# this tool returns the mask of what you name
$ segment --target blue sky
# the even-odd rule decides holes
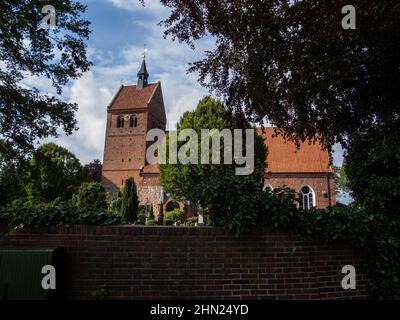
[[[87,163],[96,158],[102,160],[103,155],[106,113],[106,107],[122,83],[126,85],[136,83],[136,75],[142,59],[144,43],[148,49],[147,64],[151,82],[161,81],[166,108],[169,129],[174,128],[177,121],[184,111],[194,109],[200,99],[209,92],[198,84],[196,74],[187,74],[188,63],[201,58],[204,51],[212,48],[213,42],[211,38],[204,39],[197,43],[195,51],[191,49],[185,44],[163,38],[163,28],[157,25],[160,20],[168,17],[169,9],[162,6],[158,0],[146,0],[146,6],[142,7],[138,0],[80,0],[88,6],[85,16],[91,23],[92,34],[88,43],[88,49],[89,59],[95,63],[92,69],[81,78],[72,82],[64,89],[63,96],[65,100],[78,103],[79,107],[77,115],[79,130],[70,136],[66,136],[61,133],[59,138],[45,140],[55,142],[67,148],[77,156],[83,163]],[[35,86],[46,92],[55,93],[50,83],[44,79],[36,79],[32,78],[25,81],[28,86]],[[334,163],[339,166],[342,161],[342,154],[340,150],[334,154]]]
[[[141,63],[145,43],[148,51],[146,60],[151,82],[161,81],[164,97],[168,121],[167,125],[169,129],[174,128],[176,123],[184,111],[194,109],[200,99],[209,92],[197,84],[197,74],[187,74],[188,64],[202,57],[202,53],[212,45],[211,39],[205,39],[199,42],[195,50],[190,49],[187,45],[163,38],[163,28],[158,26],[158,22],[169,15],[169,9],[165,8],[156,0],[147,0],[145,8],[137,0],[80,0],[88,6],[85,16],[91,23],[92,33],[88,42],[88,57],[94,64],[90,71],[78,80],[72,81],[64,88],[63,97],[66,101],[78,103],[77,117],[79,130],[67,137],[61,132],[59,138],[49,138],[39,143],[52,141],[67,148],[77,156],[83,164],[97,158],[103,160],[103,155],[106,115],[106,108],[122,83],[125,85],[136,84],[138,71]],[[50,82],[46,79],[30,77],[25,81],[25,85],[38,88],[43,92],[55,94]]]

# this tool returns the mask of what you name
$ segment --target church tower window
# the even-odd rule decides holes
[[[131,115],[130,118],[130,122],[129,126],[132,128],[137,127],[137,119],[136,115]]]
[[[117,119],[117,128],[124,128],[124,118],[125,117],[121,116]]]

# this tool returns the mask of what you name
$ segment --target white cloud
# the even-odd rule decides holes
[[[173,129],[183,112],[194,109],[201,98],[209,92],[198,84],[196,74],[187,74],[188,63],[193,61],[200,57],[201,51],[210,45],[211,40],[206,40],[201,42],[196,51],[191,50],[188,46],[164,39],[161,34],[154,31],[151,36],[147,38],[148,48],[147,64],[151,81],[161,81],[166,109],[168,122],[168,129]],[[133,73],[135,76],[141,60],[140,56],[143,50],[140,46],[131,46],[122,52],[125,61],[129,61],[133,57],[139,57],[133,60],[139,61],[126,67],[126,70],[119,70],[117,67],[117,71],[129,71],[129,82],[135,82],[136,78],[131,79]]]
[[[121,9],[127,10],[132,12],[136,12],[143,13],[149,15],[158,16],[169,12],[169,9],[162,5],[160,1],[158,0],[145,0],[145,6],[141,5],[139,1],[139,0],[106,0],[111,3],[115,6]]]
[[[101,50],[90,44],[88,51],[90,59],[96,61],[96,66],[80,79],[73,81],[63,92],[63,98],[68,101],[78,103],[77,117],[79,130],[70,136],[61,135],[58,139],[51,138],[41,142],[53,141],[65,147],[75,154],[83,164],[87,163],[96,158],[103,159],[103,154],[106,120],[106,108],[117,91],[123,78],[124,84],[136,84],[136,75],[142,59],[143,47],[132,40],[117,54],[111,47],[108,51]],[[158,0],[147,0],[144,9],[137,0],[106,0],[119,8],[134,13],[139,13],[131,22],[132,26],[137,25],[146,30],[141,43],[146,43],[148,50],[147,64],[151,82],[161,80],[168,121],[168,129],[173,129],[184,111],[193,110],[201,98],[209,92],[197,84],[197,74],[187,74],[188,63],[200,59],[204,51],[212,47],[214,41],[210,38],[206,38],[196,44],[196,51],[191,50],[188,46],[163,38],[163,29],[157,26],[157,22],[168,14],[168,9],[164,8]],[[24,84],[30,87],[36,86],[43,93],[55,93],[49,80],[30,77],[25,80]],[[334,164],[340,166],[343,161],[343,150],[337,144],[334,149],[333,159]],[[344,203],[350,203],[351,199],[348,194],[340,194],[338,200]],[[137,19],[138,15],[143,18]]]
[[[79,130],[68,136],[62,135],[56,139],[47,139],[42,142],[53,141],[65,147],[75,154],[83,163],[87,163],[93,159],[98,158],[102,160],[103,156],[104,140],[106,121],[106,108],[117,91],[123,80],[124,85],[136,84],[138,71],[142,60],[143,46],[138,44],[133,39],[119,52],[102,50],[89,43],[88,56],[97,63],[90,71],[80,79],[73,81],[69,87],[65,89],[64,96],[68,101],[78,103],[77,117]],[[208,92],[197,83],[197,74],[187,74],[188,63],[200,58],[203,51],[209,48],[212,40],[206,39],[200,42],[195,52],[186,45],[163,38],[163,29],[157,26],[161,13],[166,11],[159,2],[154,0],[146,1],[146,8],[141,7],[137,0],[128,1],[116,0],[107,0],[116,6],[129,12],[144,11],[149,12],[151,18],[140,20],[141,28],[146,30],[142,42],[147,44],[148,54],[146,60],[151,82],[161,81],[168,120],[167,128],[172,130],[184,111],[193,110],[201,98]],[[44,82],[41,88],[44,92],[52,89]],[[132,19],[132,25],[137,24],[139,20]]]
[[[85,158],[86,163],[95,157],[102,159],[101,155],[103,150],[106,121],[106,107],[109,103],[112,97],[112,92],[109,88],[99,85],[91,71],[82,78],[74,82],[71,88],[71,102],[75,102],[79,104],[79,108],[77,114],[78,124],[79,130],[73,135],[70,148],[74,152],[81,155],[81,158]]]
[[[69,102],[74,102],[78,103],[79,108],[76,115],[79,129],[69,136],[61,135],[58,139],[49,138],[42,142],[52,141],[66,148],[77,156],[83,164],[87,163],[96,158],[102,160],[102,156],[104,144],[105,129],[106,121],[106,107],[111,99],[112,93],[109,88],[99,85],[92,70],[78,80],[74,81],[70,89],[70,95]]]

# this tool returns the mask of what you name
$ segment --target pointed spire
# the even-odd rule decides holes
[[[149,74],[147,71],[146,65],[146,61],[145,61],[147,49],[145,47],[144,52],[143,59],[141,67],[137,75],[138,77],[138,82],[137,87],[139,88],[143,88],[148,84],[148,80]]]

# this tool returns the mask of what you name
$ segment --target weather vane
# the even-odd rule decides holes
[[[143,57],[145,60],[146,56],[146,55],[148,51],[146,47],[146,44],[144,44],[144,48]]]

